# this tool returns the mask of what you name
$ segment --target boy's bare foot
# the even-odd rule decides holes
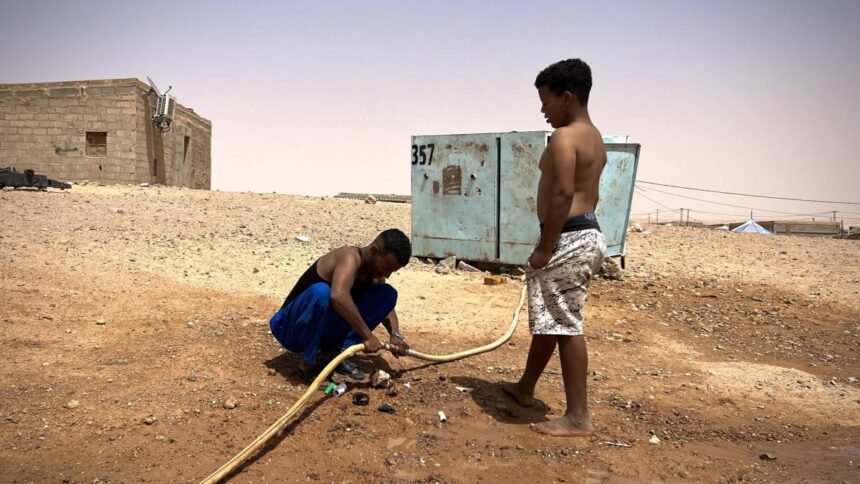
[[[566,414],[552,421],[539,423],[535,424],[531,424],[531,429],[539,433],[554,436],[560,436],[581,437],[593,434],[593,426],[589,419],[583,422],[577,422]]]
[[[522,391],[518,382],[514,383],[501,383],[501,389],[515,400],[521,405],[527,407],[532,407],[535,403],[533,393]]]

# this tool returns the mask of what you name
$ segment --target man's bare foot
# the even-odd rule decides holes
[[[518,382],[514,383],[501,383],[501,389],[515,400],[521,405],[527,407],[531,407],[535,405],[534,397],[533,393],[522,391]]]
[[[583,422],[577,422],[566,414],[552,421],[539,423],[535,424],[531,424],[531,429],[539,433],[554,436],[561,436],[580,437],[592,435],[594,430],[589,418]]]

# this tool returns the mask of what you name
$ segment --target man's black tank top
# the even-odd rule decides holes
[[[326,281],[318,274],[317,267],[319,260],[318,258],[304,273],[299,279],[291,291],[287,296],[281,307],[281,310],[302,294],[307,289],[315,283],[324,282],[330,286],[330,282]],[[360,297],[373,285],[373,279],[363,280],[356,279],[353,284],[350,291],[353,300],[357,302]],[[354,248],[359,251],[359,255],[361,255],[360,248],[356,247]]]

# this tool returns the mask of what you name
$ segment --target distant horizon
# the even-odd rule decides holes
[[[751,210],[766,217],[821,217],[835,209],[841,217],[860,220],[860,164],[844,143],[860,131],[860,97],[855,94],[860,71],[860,1],[832,0],[813,3],[799,0],[695,2],[659,0],[653,2],[611,1],[597,5],[555,1],[472,3],[441,1],[433,4],[383,1],[368,4],[287,2],[241,5],[219,0],[200,5],[152,0],[146,8],[172,14],[158,17],[159,28],[132,3],[94,0],[84,8],[56,0],[5,3],[0,25],[0,38],[8,47],[0,53],[0,83],[13,83],[150,77],[163,88],[172,84],[177,101],[212,122],[212,188],[225,191],[332,196],[340,192],[408,194],[410,185],[409,146],[412,135],[546,130],[533,84],[538,72],[554,61],[579,56],[592,66],[594,84],[589,103],[591,117],[605,135],[626,135],[642,147],[638,178],[676,185],[753,194],[857,202],[851,205],[760,199],[641,186],[633,197],[633,215],[691,208],[693,216],[742,218]]]

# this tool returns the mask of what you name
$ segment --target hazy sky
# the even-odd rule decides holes
[[[860,202],[860,163],[850,144],[860,132],[860,1],[731,1],[539,2],[387,1],[345,2],[19,1],[0,0],[0,83],[32,82],[149,76],[213,123],[213,189],[301,194],[333,194],[341,191],[407,193],[410,189],[410,135],[545,129],[533,81],[540,69],[557,60],[579,56],[592,65],[594,81],[590,104],[592,118],[604,134],[629,135],[642,145],[639,179],[680,185],[794,197]],[[750,199],[664,189],[702,199],[794,213],[841,210],[860,219],[860,205],[823,205]],[[645,195],[670,208],[684,207],[715,212],[741,215],[749,210],[708,204],[651,191]],[[636,195],[633,213],[647,212],[660,206]]]

